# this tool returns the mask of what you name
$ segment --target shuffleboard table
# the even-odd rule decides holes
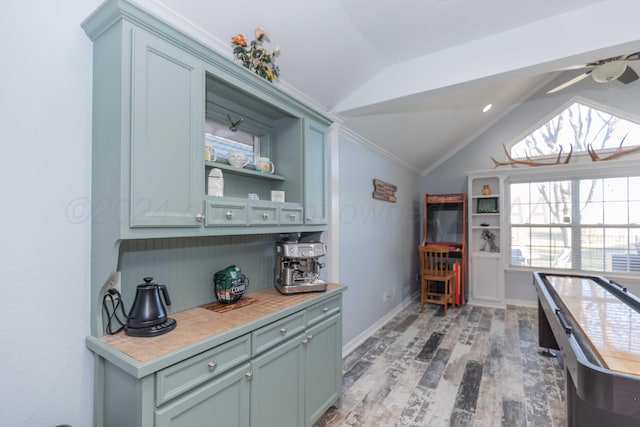
[[[544,348],[559,350],[564,360],[566,384],[567,427],[609,426],[640,426],[640,299],[615,282],[602,276],[574,275],[534,272],[534,283],[538,296],[539,345]]]

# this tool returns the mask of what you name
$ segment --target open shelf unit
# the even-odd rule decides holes
[[[503,233],[502,227],[503,193],[503,181],[499,176],[484,174],[469,175],[468,180],[470,199],[469,217],[468,221],[469,231],[469,302],[472,304],[495,307],[505,307],[504,274],[502,259]],[[490,242],[482,235],[489,233],[495,246],[492,251]]]

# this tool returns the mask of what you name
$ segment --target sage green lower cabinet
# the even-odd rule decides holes
[[[281,316],[275,316],[267,323],[257,323],[254,327],[242,328],[245,332],[222,343],[166,366],[141,378],[135,378],[121,367],[102,358],[98,359],[98,371],[103,371],[96,382],[96,427],[196,427],[209,425],[229,427],[311,427],[332,404],[339,408],[342,384],[341,343],[342,338],[341,293]]]
[[[310,426],[321,417],[328,408],[339,401],[341,386],[341,315],[337,314],[308,329],[304,333],[297,335],[252,361],[251,367],[252,375],[251,398],[251,427],[289,427]]]
[[[305,425],[310,426],[320,418],[327,409],[339,401],[342,384],[341,341],[341,315],[337,314],[319,324],[308,329],[307,333],[305,373]]]
[[[297,427],[304,426],[305,406],[304,386],[305,382],[304,373],[304,361],[305,350],[303,346],[304,334],[299,334],[283,344],[254,359],[251,364],[252,375],[251,394],[251,427]]]
[[[251,426],[247,406],[249,402],[250,380],[246,377],[250,376],[250,364],[246,363],[228,373],[221,376],[192,392],[155,411],[155,427],[192,427],[210,425],[247,427]]]

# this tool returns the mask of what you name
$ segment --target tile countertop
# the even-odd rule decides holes
[[[105,335],[94,340],[128,356],[136,362],[143,364],[171,353],[175,352],[209,338],[224,334],[232,330],[291,307],[299,303],[314,299],[322,300],[321,296],[330,297],[326,294],[334,295],[338,291],[342,291],[346,289],[345,285],[330,283],[326,292],[320,293],[316,292],[282,295],[274,288],[270,288],[245,294],[255,300],[254,303],[225,312],[220,313],[201,307],[196,307],[168,315],[177,320],[177,326],[173,331],[156,337],[136,337],[128,336],[121,332],[115,335]]]

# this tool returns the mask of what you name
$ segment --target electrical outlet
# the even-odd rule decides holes
[[[118,271],[111,275],[103,287],[104,294],[108,293],[110,289],[113,289],[120,293],[121,293],[121,289],[120,272]]]

